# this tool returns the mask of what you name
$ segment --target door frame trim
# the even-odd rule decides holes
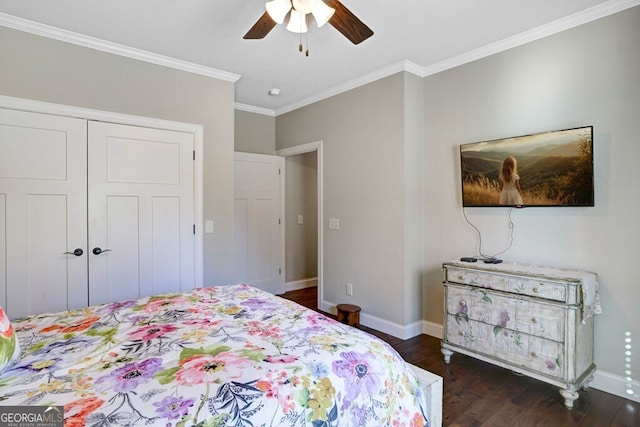
[[[317,141],[276,150],[276,154],[283,157],[287,157],[316,151],[317,167],[317,197],[318,201],[317,206],[318,211],[317,216],[318,248],[317,252],[318,264],[317,272],[318,288],[318,296],[317,307],[319,310],[328,311],[323,304],[324,299],[323,288],[323,256],[324,237],[323,226],[324,222],[323,211],[323,140]]]
[[[194,148],[196,155],[194,167],[194,183],[195,243],[194,253],[195,257],[195,287],[203,286],[203,160],[203,126],[201,125],[126,114],[58,104],[0,95],[0,108],[10,109],[45,114],[128,125],[189,133],[194,135]]]

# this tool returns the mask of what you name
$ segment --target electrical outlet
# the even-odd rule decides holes
[[[353,284],[349,283],[347,283],[346,286],[346,294],[349,296],[353,296]]]

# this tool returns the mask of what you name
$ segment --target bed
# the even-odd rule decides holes
[[[236,426],[427,426],[434,403],[428,401],[429,385],[420,382],[414,370],[386,343],[362,331],[342,324],[321,314],[247,284],[205,288],[95,306],[79,310],[30,316],[10,322],[21,349],[20,357],[0,375],[0,405],[31,405],[64,406],[65,426],[95,425]]]

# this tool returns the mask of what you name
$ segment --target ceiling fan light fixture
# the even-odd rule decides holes
[[[295,33],[306,33],[308,30],[306,23],[306,14],[300,12],[292,8],[290,15],[288,24],[286,28],[288,30]]]
[[[292,8],[292,4],[290,0],[272,0],[265,4],[266,9],[270,17],[278,24],[282,24],[284,21],[287,14]]]
[[[318,27],[322,27],[324,25],[330,20],[334,13],[335,9],[329,6],[321,0],[319,0],[314,6],[311,12],[314,17]]]

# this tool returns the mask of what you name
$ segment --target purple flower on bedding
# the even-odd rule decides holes
[[[107,305],[100,309],[100,312],[104,312],[108,314],[113,314],[119,312],[120,310],[134,306],[137,302],[138,301],[124,301],[122,302],[115,302]]]
[[[256,298],[250,298],[240,303],[245,306],[253,310],[269,310],[275,308],[274,302],[264,299]]]
[[[108,375],[102,377],[96,380],[94,384],[94,389],[99,392],[111,390],[120,393],[125,393],[135,389],[141,384],[152,378],[155,373],[161,369],[162,358],[151,358],[138,363],[128,363],[122,367],[115,370]]]
[[[378,395],[380,384],[380,369],[377,361],[374,355],[366,353],[362,354],[355,352],[344,352],[340,354],[342,360],[335,360],[332,364],[332,369],[335,374],[341,377],[345,380],[346,402],[348,408],[348,401],[351,401],[361,394],[371,395]]]
[[[163,417],[169,419],[178,419],[184,417],[189,412],[189,408],[193,406],[195,400],[193,398],[185,399],[183,397],[167,396],[160,402],[153,403],[153,405],[157,407],[156,412],[160,414]]]

